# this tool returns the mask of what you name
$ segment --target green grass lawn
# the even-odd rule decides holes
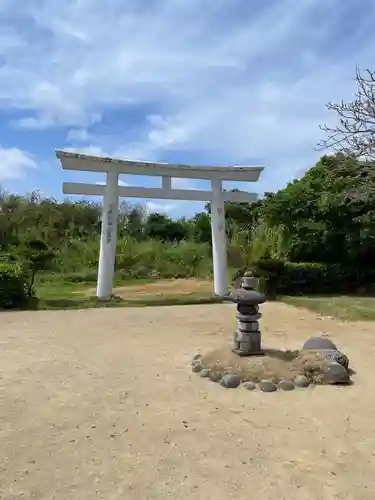
[[[350,321],[375,321],[375,297],[345,296],[325,296],[323,297],[282,297],[280,300],[284,302],[298,307],[302,307],[313,311],[325,316],[331,316],[341,320]]]

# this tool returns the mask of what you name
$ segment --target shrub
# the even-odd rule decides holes
[[[284,277],[285,269],[286,265],[284,261],[280,259],[261,259],[254,263],[253,268],[254,275],[259,278],[258,285],[258,290],[266,294],[269,300],[275,299],[277,294],[282,286],[282,281]]]
[[[336,292],[336,284],[332,280],[333,276],[331,271],[327,265],[318,263],[287,263],[280,272],[277,283],[274,287],[278,293],[289,295],[296,295],[315,294]]]
[[[248,250],[251,262],[256,262],[260,259],[284,259],[286,255],[286,237],[284,228],[281,225],[277,226],[270,226],[265,221],[261,220],[253,227],[251,232],[250,247]]]
[[[17,253],[23,262],[23,267],[28,270],[29,276],[28,292],[30,296],[33,290],[35,279],[37,272],[47,270],[51,265],[52,261],[55,256],[55,252],[49,247],[47,243],[39,239],[31,239],[25,241],[19,248]]]
[[[350,267],[339,264],[309,263],[293,263],[274,260],[268,260],[264,259],[255,263],[253,268],[254,274],[260,278],[259,285],[259,289],[265,293],[269,298],[275,298],[276,295],[304,295],[346,293],[368,292],[374,290],[375,278],[375,269],[360,267]]]
[[[209,275],[211,271],[211,263],[210,250],[208,245],[191,242],[182,242],[178,244],[167,243],[157,240],[149,240],[138,242],[132,239],[123,239],[118,241],[117,247],[116,266],[117,271],[127,272],[129,277],[138,278],[147,278],[151,276],[159,276],[165,278],[176,278],[205,277]]]
[[[285,270],[286,264],[284,260],[278,259],[261,259],[254,263],[255,269],[257,273],[260,277],[265,276],[273,275],[277,275],[281,273]]]
[[[24,306],[29,298],[28,287],[28,277],[20,265],[12,263],[0,263],[0,309],[7,309],[18,308]]]
[[[92,239],[86,240],[69,240],[62,244],[53,262],[55,270],[60,273],[65,273],[69,274],[74,273],[81,273],[83,269],[96,269],[98,265],[99,255],[100,241],[99,237],[93,237]]]
[[[235,269],[241,269],[247,267],[250,263],[249,255],[250,257],[251,253],[249,250],[249,242],[243,235],[243,233],[238,233],[235,238],[230,239],[227,245],[227,251],[228,267]]]

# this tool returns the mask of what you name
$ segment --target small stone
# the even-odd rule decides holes
[[[198,353],[199,354],[196,354],[193,358],[191,363],[193,364],[191,365],[198,363],[200,363],[202,358],[202,355]]]
[[[222,378],[222,374],[218,372],[210,371],[209,376],[210,380],[215,383],[220,382],[221,378]]]
[[[228,374],[226,375],[225,375],[221,378],[220,383],[221,386],[229,389],[230,388],[236,388],[240,385],[241,381],[240,377],[236,375],[232,374]]]
[[[251,391],[256,389],[256,384],[252,382],[246,382],[245,384],[244,382],[244,387],[246,390],[250,390]]]
[[[204,378],[208,378],[210,373],[210,370],[208,369],[202,369],[199,374],[200,377]]]
[[[278,384],[278,388],[284,391],[291,391],[295,389],[293,382],[286,380],[281,380]]]
[[[333,385],[336,384],[348,384],[350,381],[350,377],[348,372],[340,363],[332,362],[325,370],[323,374],[322,381],[325,384]]]
[[[264,392],[275,392],[277,389],[277,387],[275,383],[270,380],[264,380],[259,383],[259,389]]]
[[[324,337],[313,337],[309,339],[303,344],[302,350],[322,350],[327,349],[336,351],[337,349],[336,345],[329,339]]]
[[[301,375],[297,375],[294,379],[293,382],[296,387],[305,388],[309,386],[310,384],[310,382],[308,378],[304,375],[300,374]]]
[[[199,363],[195,363],[197,364],[192,365],[192,371],[193,373],[197,373],[201,372],[203,368],[201,364]]]

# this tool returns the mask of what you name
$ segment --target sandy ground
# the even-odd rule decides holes
[[[102,498],[107,500],[148,499],[278,500],[309,499],[375,499],[375,470],[374,323],[341,324],[283,304],[264,304],[262,324],[264,343],[272,347],[299,348],[303,339],[320,332],[328,333],[349,356],[357,373],[352,387],[321,387],[269,394],[241,389],[228,390],[190,373],[190,358],[199,350],[211,349],[226,339],[230,342],[234,325],[234,306],[217,304],[205,306],[10,313],[0,313],[0,496],[1,500],[30,499],[87,500]]]

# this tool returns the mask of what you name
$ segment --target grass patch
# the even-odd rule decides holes
[[[308,309],[318,313],[324,316],[331,316],[344,321],[375,321],[375,297],[347,296],[338,296],[300,297],[291,297],[282,297],[280,300],[291,305]]]
[[[64,278],[64,276],[56,276],[47,280],[45,278],[37,282],[36,287],[37,296],[42,299],[65,298],[73,294],[78,296],[80,295],[84,296],[85,292],[89,289],[94,287],[96,282],[88,281],[79,281],[75,282]],[[131,279],[125,280],[120,277],[116,277],[114,281],[114,287],[123,286],[129,286],[147,284],[155,282],[157,280],[151,279]]]
[[[49,281],[42,280],[37,283],[36,290],[38,298],[31,300],[28,305],[28,309],[37,310],[85,309],[91,308],[108,307],[136,307],[159,306],[184,305],[217,303],[222,300],[205,290],[200,289],[198,280],[196,291],[194,289],[187,293],[179,293],[176,289],[168,290],[168,287],[163,293],[154,293],[150,286],[150,293],[145,293],[148,284],[156,283],[156,280],[148,279],[136,279],[124,280],[120,278],[115,279],[114,287],[129,287],[129,296],[117,296],[115,295],[108,300],[100,300],[91,294],[86,293],[93,290],[93,282],[76,282],[67,281],[62,277],[57,277]],[[133,287],[143,287],[142,293],[137,293],[130,290]],[[160,285],[164,282],[159,281]]]
[[[128,300],[117,296],[113,296],[107,300],[100,300],[95,297],[64,298],[44,299],[33,299],[29,305],[29,309],[40,310],[84,309],[110,307],[136,307],[159,306],[186,305],[208,304],[222,302],[218,297],[209,297],[189,296],[185,295],[183,296],[147,297],[139,299]]]

